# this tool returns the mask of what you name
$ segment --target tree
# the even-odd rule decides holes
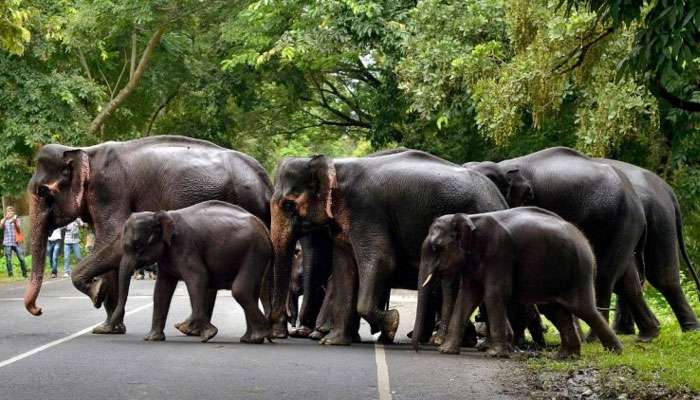
[[[25,43],[30,40],[30,32],[25,26],[27,20],[29,16],[28,12],[22,8],[22,0],[5,0],[0,3],[0,49],[4,50],[12,54],[21,55],[24,51]]]

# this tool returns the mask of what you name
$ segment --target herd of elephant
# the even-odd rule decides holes
[[[459,353],[461,346],[475,343],[470,317],[478,306],[487,319],[488,339],[482,347],[494,356],[507,356],[527,325],[536,339],[540,311],[557,327],[561,337],[560,357],[576,356],[580,351],[580,329],[574,316],[584,321],[606,349],[617,352],[623,348],[615,333],[632,334],[637,326],[639,340],[650,341],[659,334],[659,322],[644,301],[642,285],[645,280],[659,290],[671,306],[683,331],[700,330],[700,325],[681,288],[679,255],[683,257],[700,292],[700,284],[685,250],[679,204],[670,186],[654,173],[620,161],[590,158],[568,148],[558,147],[499,162],[474,162],[458,165],[421,151],[400,148],[357,158],[332,159],[323,155],[285,159],[278,164],[274,187],[263,167],[253,157],[200,140],[177,136],[157,136],[123,142],[108,142],[82,149],[55,144],[42,146],[28,188],[32,226],[32,276],[25,295],[25,306],[34,316],[43,313],[36,303],[42,282],[48,233],[80,217],[95,230],[95,250],[72,271],[72,283],[98,307],[104,306],[108,317],[92,333],[117,335],[126,331],[123,319],[131,275],[136,267],[158,262],[159,272],[155,285],[152,327],[145,340],[162,340],[170,302],[179,279],[185,281],[193,311],[189,318],[175,325],[180,332],[208,340],[218,333],[211,321],[217,290],[228,289],[244,310],[247,328],[240,341],[256,343],[289,336],[308,337],[329,345],[346,345],[360,340],[358,332],[361,317],[385,344],[393,341],[399,324],[399,311],[388,308],[391,288],[418,289],[418,303],[412,341],[416,350],[421,342],[437,345],[442,353]],[[607,323],[613,291],[618,297],[612,330]]]

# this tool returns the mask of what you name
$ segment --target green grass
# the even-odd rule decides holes
[[[558,361],[551,358],[551,354],[545,353],[545,356],[527,359],[528,367],[536,371],[547,371],[570,372],[580,369],[592,367],[600,370],[602,375],[627,367],[634,371],[635,380],[663,385],[672,390],[690,390],[700,393],[700,332],[682,333],[675,317],[665,301],[655,289],[647,288],[645,297],[661,323],[662,327],[660,336],[651,343],[637,343],[634,336],[620,336],[625,346],[623,355],[616,355],[605,351],[599,343],[587,343],[583,345],[581,358],[574,361]],[[685,284],[686,293],[697,315],[700,310],[696,290],[688,284]],[[547,343],[559,343],[559,338],[556,330],[550,323],[547,338]],[[630,382],[631,386],[636,382]]]

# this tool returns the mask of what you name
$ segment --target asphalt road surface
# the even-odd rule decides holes
[[[92,335],[90,329],[104,319],[104,311],[93,308],[86,297],[74,289],[68,279],[56,279],[45,282],[39,300],[45,314],[36,318],[24,310],[22,299],[24,289],[22,285],[5,285],[0,287],[0,399],[62,400],[89,399],[370,399],[508,399],[528,397],[512,384],[518,367],[515,361],[491,359],[468,349],[458,356],[441,355],[431,348],[415,353],[410,348],[405,334],[412,329],[415,307],[415,294],[409,291],[393,291],[391,304],[402,314],[396,345],[377,346],[364,321],[361,332],[364,343],[345,347],[327,347],[306,339],[286,339],[260,345],[243,344],[237,341],[246,329],[242,310],[227,291],[220,291],[212,323],[219,328],[218,335],[204,345],[195,338],[183,336],[172,327],[174,323],[185,319],[190,313],[189,300],[182,284],[178,288],[170,310],[165,342],[146,342],[141,339],[150,329],[153,281],[132,282],[125,320],[128,332],[124,335]]]

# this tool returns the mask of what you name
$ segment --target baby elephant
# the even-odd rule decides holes
[[[524,304],[548,304],[548,315],[560,333],[562,346],[558,356],[564,358],[580,355],[580,339],[575,328],[572,314],[584,320],[609,351],[621,352],[622,344],[596,309],[594,292],[595,258],[588,241],[578,229],[555,214],[537,207],[523,207],[500,211],[469,215],[464,214],[444,215],[434,221],[422,246],[419,279],[420,291],[412,345],[417,350],[429,284],[434,275],[441,280],[443,291],[443,316],[450,316],[444,343],[438,349],[444,353],[459,353],[463,327],[475,308],[484,301],[487,309],[490,338],[489,356],[508,356],[512,350],[507,319],[507,305],[513,302]]]
[[[121,237],[124,252],[119,269],[119,302],[112,318],[118,321],[122,320],[127,299],[131,275],[136,268],[158,262],[159,270],[155,284],[153,317],[151,330],[144,339],[150,341],[161,341],[166,338],[163,332],[170,303],[178,281],[183,279],[189,292],[192,314],[188,322],[192,331],[200,334],[202,342],[210,340],[219,331],[210,321],[216,289],[230,289],[235,299],[244,310],[247,326],[245,334],[240,338],[241,342],[261,343],[271,334],[269,323],[258,307],[262,279],[266,268],[271,268],[273,249],[267,228],[261,220],[239,207],[219,201],[208,201],[175,211],[141,212],[132,214],[126,222]]]

